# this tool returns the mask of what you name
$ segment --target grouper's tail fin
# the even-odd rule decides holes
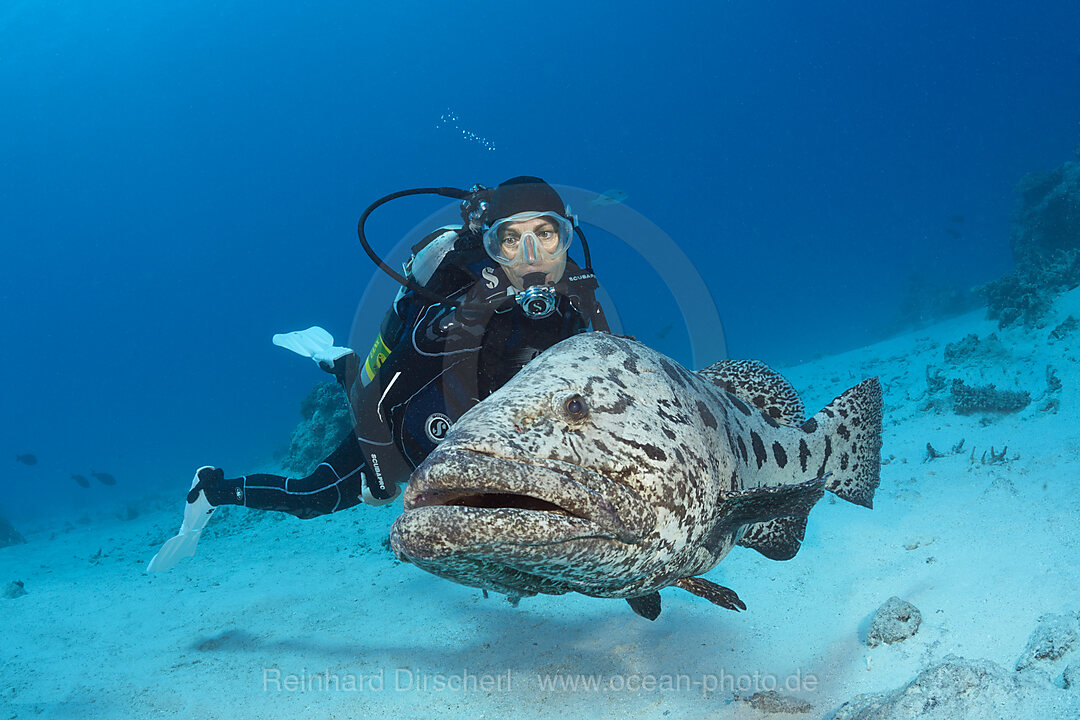
[[[842,394],[801,426],[803,432],[824,438],[822,459],[817,471],[817,477],[826,477],[825,489],[850,502],[872,509],[874,493],[880,482],[880,451],[882,443],[882,411],[883,405],[881,385],[876,377],[865,380]]]

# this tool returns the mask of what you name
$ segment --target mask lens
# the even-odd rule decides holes
[[[558,215],[538,212],[525,212],[498,221],[484,232],[485,249],[493,260],[505,266],[511,266],[556,260],[566,252],[572,239],[573,227],[569,220]]]

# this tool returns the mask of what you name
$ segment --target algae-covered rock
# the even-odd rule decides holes
[[[1076,616],[1071,615],[1053,614],[1045,614],[1039,618],[1037,627],[1030,636],[1016,664],[1016,670],[1020,671],[1036,668],[1051,669],[1055,663],[1063,658],[1080,644],[1080,635]]]
[[[756,692],[749,697],[737,698],[741,701],[747,703],[750,707],[767,714],[800,714],[809,713],[812,709],[812,705],[807,701],[783,695],[775,690]]]
[[[915,606],[899,597],[893,596],[882,605],[873,615],[866,639],[866,644],[872,648],[882,644],[890,644],[904,640],[914,635],[917,631],[921,622],[921,614]]]
[[[3,597],[7,599],[13,599],[27,594],[24,583],[21,581],[17,580],[9,583],[3,592]]]
[[[1009,720],[1039,716],[1031,714],[1030,700],[1044,689],[1022,682],[1020,676],[990,661],[966,659],[949,655],[941,663],[922,671],[910,683],[890,693],[860,695],[841,706],[831,718],[835,720]]]
[[[5,547],[13,545],[22,544],[26,542],[25,538],[18,532],[6,517],[0,515],[0,547]]]
[[[994,384],[979,386],[969,386],[960,379],[954,379],[951,388],[954,404],[954,411],[959,414],[992,413],[1010,413],[1019,411],[1026,407],[1031,401],[1030,393],[1026,391],[1018,391],[998,390]]]

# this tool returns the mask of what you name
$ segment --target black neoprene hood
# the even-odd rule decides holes
[[[565,204],[557,192],[550,185],[540,178],[532,176],[518,176],[505,181],[496,188],[492,196],[487,213],[487,222],[489,226],[498,220],[523,212],[552,212],[566,218]]]

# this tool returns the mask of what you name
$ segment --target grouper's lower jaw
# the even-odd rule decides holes
[[[636,493],[596,472],[569,463],[540,459],[528,461],[498,457],[461,447],[437,448],[413,473],[403,499],[406,512],[433,506],[448,506],[481,509],[521,510],[541,513],[534,521],[544,516],[561,517],[588,521],[624,543],[637,543],[649,536],[655,525],[655,513]],[[566,526],[557,524],[541,528],[545,533]],[[515,515],[516,522],[527,515]]]
[[[431,560],[463,554],[518,555],[522,554],[533,556],[539,553],[558,552],[552,546],[586,540],[605,541],[612,544],[620,544],[614,533],[587,519],[547,511],[516,508],[486,508],[451,505],[430,505],[407,510],[395,521],[391,533],[391,540],[395,551],[404,560],[420,559]]]
[[[590,520],[553,513],[515,508],[482,508],[438,505],[406,510],[394,523],[390,537],[392,549],[400,560],[410,562],[428,572],[464,585],[488,589],[514,596],[561,594],[574,591],[600,596],[627,583],[624,561],[629,547]]]

